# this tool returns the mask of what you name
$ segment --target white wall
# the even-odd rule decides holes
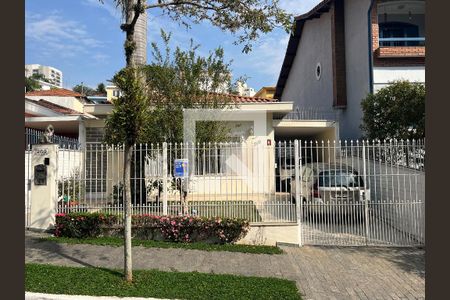
[[[83,103],[76,98],[74,97],[70,97],[48,96],[29,96],[27,95],[26,97],[32,100],[34,100],[38,101],[42,99],[55,104],[83,113],[84,107]]]
[[[281,99],[283,101],[294,101],[294,109],[298,106],[301,108],[318,107],[322,107],[326,109],[332,109],[333,99],[333,86],[331,40],[331,15],[329,11],[328,13],[321,14],[320,18],[306,21],[303,28],[296,55],[289,74]],[[321,62],[322,74],[320,80],[316,79],[315,71],[317,63]]]
[[[374,73],[374,92],[386,86],[391,82],[397,80],[407,80],[412,82],[425,83],[425,66],[418,66],[414,67],[413,66],[409,67],[374,67],[373,71]]]
[[[369,91],[369,72],[368,19],[367,15],[371,0],[346,0],[344,5],[345,21],[345,42],[346,46],[345,51],[346,60],[347,102],[347,108],[342,110],[339,121],[340,125],[340,138],[345,139],[357,139],[362,136],[362,132],[360,128],[361,120],[363,115],[360,103],[363,98],[365,98]]]

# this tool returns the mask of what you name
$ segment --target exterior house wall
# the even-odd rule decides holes
[[[374,92],[376,92],[380,89],[387,86],[391,82],[397,80],[407,80],[412,82],[425,83],[425,66],[411,66],[407,67],[374,67],[373,72],[373,76]]]
[[[36,96],[26,95],[27,98],[38,101],[42,99],[55,104],[61,106],[74,110],[78,112],[83,113],[84,109],[84,105],[81,101],[74,97],[70,97],[50,96]]]
[[[331,28],[331,12],[321,14],[320,18],[309,20],[305,22],[295,58],[289,74],[281,99],[283,101],[294,101],[294,109],[297,107],[304,108],[319,107],[328,110],[332,110],[333,98],[333,85],[332,56],[331,49],[332,45]],[[319,81],[316,78],[315,71],[318,63],[321,64],[322,73]]]
[[[363,98],[369,93],[369,60],[368,37],[368,24],[367,15],[371,1],[369,0],[346,0],[344,9],[345,19],[345,36],[346,58],[347,92],[347,106],[345,110],[342,110],[339,116],[340,130],[340,137],[343,139],[356,139],[362,137],[362,130],[359,128],[363,114],[360,103]]]

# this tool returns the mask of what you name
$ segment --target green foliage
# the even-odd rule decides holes
[[[145,239],[160,239],[175,242],[184,242],[207,241],[221,244],[226,243],[234,243],[246,235],[249,229],[249,223],[247,220],[234,218],[206,218],[190,216],[157,216],[144,214],[146,215],[132,215],[133,235]],[[98,237],[108,233],[109,226],[111,234],[115,234],[117,228],[113,226],[118,217],[114,215],[98,213],[69,213],[69,214],[56,214],[56,223],[55,236],[62,237],[77,238]]]
[[[69,267],[38,264],[25,264],[25,290],[30,292],[58,294],[129,297],[149,297],[169,299],[191,299],[195,300],[204,299],[238,300],[243,299],[271,299],[302,300],[294,281],[284,279],[244,276],[190,272],[167,272],[155,270],[135,270],[132,284],[124,282],[121,271],[101,268],[83,267]]]
[[[183,243],[179,243],[151,240],[144,240],[135,238],[131,241],[134,247],[156,248],[163,248],[161,249],[174,248],[207,251],[220,251],[259,254],[267,254],[271,255],[282,254],[284,253],[282,249],[276,246],[258,245],[234,244],[214,244],[202,242]],[[120,247],[124,245],[124,240],[120,237],[106,237],[84,238],[47,237],[42,237],[40,241],[47,241],[59,243],[74,244],[84,244],[104,246]]]
[[[58,197],[63,197],[64,202],[71,201],[79,200],[80,199],[84,199],[85,187],[81,180],[80,181],[79,171],[75,171],[70,177],[62,179],[63,180],[58,180]]]
[[[235,45],[244,44],[243,51],[246,53],[252,50],[252,42],[258,39],[260,35],[270,32],[276,28],[284,28],[286,32],[291,32],[293,21],[292,15],[286,12],[280,7],[279,0],[200,0],[178,1],[168,1],[164,0],[145,5],[145,1],[136,0],[137,7],[130,6],[128,0],[113,0],[121,10],[124,18],[132,9],[140,14],[146,9],[160,9],[162,14],[166,15],[175,22],[187,28],[191,28],[191,25],[206,21],[225,32],[228,32],[236,36]],[[120,26],[125,31],[129,30],[129,26]],[[103,0],[99,0],[102,4]]]
[[[97,93],[96,90],[93,89],[87,86],[83,85],[77,85],[73,87],[72,90],[83,95],[88,96],[92,96],[96,94]]]
[[[425,86],[418,83],[413,83],[406,81],[396,81],[374,94],[370,94],[361,102],[363,113],[363,123],[360,127],[366,132],[366,138],[373,139],[419,139],[425,137]]]
[[[121,90],[122,95],[115,100],[112,114],[107,117],[105,124],[105,139],[107,143],[114,144],[124,143],[130,145],[137,143],[145,142],[146,133],[146,129],[149,123],[150,113],[150,108],[147,93],[147,88],[142,84],[145,79],[142,71],[138,68],[127,67],[118,72],[113,78],[112,82]]]
[[[107,92],[105,86],[105,84],[103,83],[99,83],[97,86],[96,93],[101,94],[106,94]]]
[[[41,85],[39,83],[35,78],[31,77],[26,77],[25,75],[25,82],[26,92],[29,92],[41,89]]]
[[[55,236],[61,236],[65,237],[76,238],[95,237],[101,235],[101,226],[110,226],[117,222],[118,218],[116,215],[97,213],[70,213],[68,214],[60,213],[56,214],[55,221]]]
[[[169,47],[170,35],[161,30],[161,35],[165,45],[164,50],[159,49],[156,43],[152,43],[153,62],[145,68],[149,91],[149,101],[152,107],[148,120],[146,131],[148,141],[157,142],[183,142],[183,109],[196,108],[224,108],[228,106],[229,100],[220,94],[231,92],[231,76],[230,63],[224,62],[224,53],[222,48],[217,48],[207,56],[203,57],[197,54],[198,46],[191,41],[188,50],[181,50],[178,46],[174,51]],[[196,129],[197,141],[219,142],[228,140],[229,128],[222,122],[207,121],[209,122],[199,122]]]

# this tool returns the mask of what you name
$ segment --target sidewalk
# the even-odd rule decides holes
[[[133,247],[133,268],[138,269],[158,269],[164,271],[219,273],[267,277],[276,277],[294,280],[305,299],[425,299],[425,250],[412,248],[338,247],[316,247],[306,246],[301,248],[285,247],[285,254],[279,255],[254,254],[175,249],[162,249],[138,247]],[[123,269],[123,248],[91,245],[70,245],[47,242],[38,242],[35,238],[43,234],[26,231],[25,246],[26,244],[25,258],[26,262],[45,263],[60,265],[116,268]]]

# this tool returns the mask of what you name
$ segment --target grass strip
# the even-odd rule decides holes
[[[155,270],[134,270],[133,275],[133,283],[128,283],[123,280],[123,274],[118,270],[84,267],[68,267],[38,264],[25,264],[25,290],[31,292],[57,294],[101,296],[136,297],[151,297],[175,299],[231,299],[235,300],[244,299],[302,299],[294,282],[284,279],[201,273],[195,272],[166,272]]]
[[[168,242],[164,241],[144,240],[132,239],[132,246],[140,246],[150,248],[174,248],[189,249],[207,251],[221,251],[236,252],[258,254],[282,254],[283,252],[280,248],[275,246],[255,245],[227,244],[211,244],[199,242],[187,243]],[[106,246],[123,246],[124,244],[123,238],[111,237],[87,238],[80,239],[60,237],[46,237],[40,239],[44,241],[50,241],[59,243],[76,244],[86,244]]]

